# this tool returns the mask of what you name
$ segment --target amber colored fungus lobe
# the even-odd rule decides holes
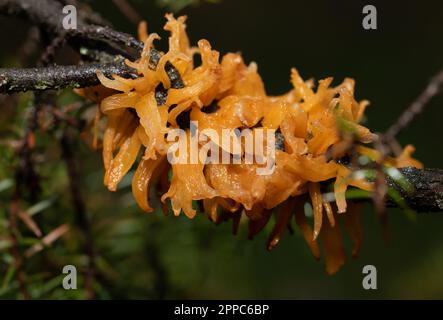
[[[354,97],[354,80],[347,78],[337,86],[331,87],[332,78],[321,79],[316,87],[314,80],[304,81],[296,69],[291,69],[292,90],[280,96],[268,96],[254,62],[246,65],[239,54],[229,53],[220,58],[207,40],[199,40],[196,47],[191,46],[185,30],[185,17],[175,18],[169,13],[164,29],[170,32],[168,52],[154,50],[153,41],[159,38],[157,34],[147,34],[142,23],[139,34],[145,46],[140,59],[126,64],[138,71],[138,79],[126,79],[116,76],[109,80],[99,70],[97,74],[103,86],[78,91],[100,103],[100,110],[107,119],[102,144],[105,173],[104,184],[113,192],[125,174],[137,165],[132,183],[133,193],[137,203],[145,212],[153,212],[148,200],[151,188],[161,191],[163,201],[170,200],[174,214],[178,216],[182,212],[191,219],[198,213],[192,203],[196,201],[211,220],[217,223],[232,219],[235,232],[241,222],[248,221],[250,239],[275,218],[275,226],[270,236],[268,249],[274,248],[294,219],[314,256],[320,259],[319,239],[322,245],[328,273],[334,273],[344,264],[345,256],[338,218],[344,217],[346,227],[354,244],[352,255],[357,255],[361,241],[358,207],[350,210],[344,194],[349,186],[369,190],[373,189],[372,183],[355,177],[351,168],[339,160],[353,152],[353,156],[363,155],[374,161],[379,161],[381,157],[376,150],[362,145],[373,141],[375,135],[359,123],[363,116],[368,101],[357,102]],[[219,133],[222,129],[251,128],[276,129],[276,168],[271,175],[256,175],[257,164],[169,164],[166,155],[170,143],[165,139],[169,131],[180,127],[186,130],[186,136],[190,136],[189,121],[198,121],[200,129],[210,128]],[[399,167],[410,166],[421,167],[421,163],[411,158],[412,146],[407,146],[400,157],[386,159],[384,165]],[[322,186],[324,181],[333,181],[335,200],[325,200]],[[302,204],[309,199],[313,210],[313,224],[305,215]],[[201,55],[201,65],[193,66],[193,54]],[[354,148],[348,148],[350,140]]]

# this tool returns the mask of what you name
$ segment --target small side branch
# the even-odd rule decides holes
[[[402,114],[398,119],[386,132],[384,136],[387,141],[391,141],[403,130],[408,127],[413,120],[424,111],[425,108],[434,96],[435,96],[442,90],[443,84],[443,70],[436,75],[432,78],[428,85],[425,89],[417,98]]]

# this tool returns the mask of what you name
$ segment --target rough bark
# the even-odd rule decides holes
[[[75,88],[86,87],[100,84],[96,75],[96,70],[101,70],[106,76],[110,77],[114,74],[127,78],[136,76],[133,70],[123,63],[119,63],[91,64],[67,66],[54,66],[39,68],[17,69],[0,69],[0,94],[8,94],[25,91],[39,91],[51,89],[55,90],[68,87]]]
[[[413,209],[418,212],[443,212],[443,169],[418,169],[409,167],[400,169],[400,171],[410,183],[414,186],[414,190],[408,193],[391,179],[388,179],[388,185],[398,191],[409,208]],[[394,205],[390,200],[387,205]]]

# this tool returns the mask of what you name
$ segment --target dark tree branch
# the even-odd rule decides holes
[[[418,169],[409,167],[400,169],[399,170],[414,188],[414,190],[408,193],[394,182],[392,179],[388,178],[388,185],[398,191],[401,195],[408,207],[418,212],[443,212],[443,169]],[[393,205],[392,203],[388,203],[388,205]]]
[[[35,1],[31,0],[0,0],[0,14],[22,17],[37,25],[54,39],[55,46],[65,40],[81,54],[89,60],[99,61],[99,64],[72,66],[57,66],[39,69],[0,69],[0,93],[12,93],[31,90],[36,91],[52,89],[60,89],[70,87],[85,87],[99,84],[95,71],[100,68],[107,77],[115,74],[125,77],[135,77],[135,72],[124,64],[122,57],[134,60],[138,58],[143,48],[144,44],[128,34],[116,31],[107,26],[87,24],[80,14],[77,30],[65,30],[62,25],[62,11],[63,5],[60,1],[48,0]],[[151,63],[155,66],[160,57],[160,53],[154,49],[150,49]]]
[[[63,4],[57,1],[51,0],[0,0],[0,14],[24,18],[39,26],[52,37],[66,35],[68,42],[76,48],[80,50],[80,47],[99,48],[119,54],[125,57],[134,59],[138,57],[143,47],[143,43],[137,40],[130,35],[125,33],[116,31],[107,26],[88,24],[80,14],[78,18],[76,30],[64,30],[62,22],[64,16],[62,12],[63,8]],[[127,48],[135,49],[131,52],[127,52]],[[118,48],[122,46],[125,48]]]
[[[401,185],[388,175],[384,174],[379,178],[384,180],[380,182],[386,189],[384,195],[380,198],[379,203],[374,204],[375,210],[379,210],[381,206],[381,211],[376,212],[381,214],[379,216],[383,218],[386,207],[407,209],[411,209],[419,213],[439,212],[443,212],[443,169],[430,169],[432,168],[419,169],[412,167],[398,168],[398,170],[409,184],[410,188],[405,189],[404,180]],[[352,195],[352,190],[348,190],[346,194],[349,201],[355,201],[360,203],[373,201],[374,194],[377,192],[377,185],[375,185],[375,190],[371,193],[356,197]],[[389,187],[398,193],[400,199],[394,199],[387,196]],[[375,176],[372,182],[377,183],[376,179],[380,177]],[[375,172],[384,172],[381,168]]]
[[[54,47],[65,41],[78,51],[89,60],[99,61],[100,64],[73,66],[61,66],[38,69],[0,69],[0,93],[12,93],[30,90],[37,91],[51,89],[59,89],[69,87],[83,87],[100,84],[94,71],[101,69],[107,77],[115,74],[125,77],[135,77],[133,70],[124,65],[122,57],[134,60],[138,58],[144,46],[143,42],[137,40],[128,34],[116,31],[107,26],[87,24],[86,15],[79,15],[77,30],[65,30],[62,25],[63,10],[63,3],[52,0],[0,0],[0,14],[25,18],[38,26],[53,39]],[[160,53],[154,49],[150,49],[151,63],[155,66],[160,57]],[[50,50],[49,54],[53,54]]]
[[[99,81],[96,75],[96,70],[101,70],[106,76],[110,77],[114,74],[127,78],[132,77],[136,77],[134,70],[128,67],[122,62],[119,63],[89,64],[74,66],[54,66],[39,68],[17,69],[0,69],[0,94],[8,94],[30,90],[35,91],[39,91],[51,89],[60,89],[69,87],[76,88],[91,86],[99,84]]]
[[[143,48],[144,44],[128,34],[116,31],[111,28],[106,26],[88,25],[80,26],[75,30],[70,30],[66,33],[68,42],[76,48],[88,47],[86,48],[98,49],[115,55],[119,55],[134,60],[138,58]]]
[[[75,37],[75,36],[79,37],[83,39],[87,39],[94,40],[98,42],[106,42],[108,41],[113,43],[122,45],[136,50],[140,53],[142,50],[144,45],[143,42],[139,41],[128,34],[122,32],[116,31],[109,27],[105,26],[90,25],[82,26],[76,30],[71,30],[70,34]]]

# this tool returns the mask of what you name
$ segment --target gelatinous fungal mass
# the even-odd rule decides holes
[[[116,75],[111,79],[96,71],[103,86],[79,90],[81,94],[91,97],[93,92],[100,105],[100,111],[107,119],[102,139],[104,174],[104,183],[109,190],[115,191],[120,181],[132,168],[136,168],[132,180],[132,192],[139,207],[148,213],[154,211],[149,202],[150,190],[160,192],[165,214],[169,200],[175,216],[183,213],[192,220],[197,213],[196,207],[214,223],[232,220],[234,233],[240,224],[247,223],[250,239],[269,223],[273,224],[268,243],[268,249],[275,248],[285,230],[291,229],[291,221],[297,224],[315,258],[319,259],[321,246],[328,273],[335,273],[344,263],[345,255],[340,225],[344,227],[353,242],[352,254],[357,256],[362,236],[358,205],[346,202],[345,193],[349,186],[365,190],[372,191],[375,185],[353,171],[353,159],[363,156],[374,162],[380,161],[381,156],[377,151],[364,145],[372,142],[378,137],[360,124],[369,101],[357,102],[354,97],[354,79],[347,78],[337,86],[330,86],[333,80],[330,76],[316,83],[312,80],[304,81],[296,69],[291,69],[290,82],[294,88],[282,96],[268,96],[255,63],[246,64],[238,53],[229,53],[221,57],[206,39],[198,40],[197,47],[191,46],[186,33],[185,17],[176,18],[166,14],[167,21],[164,29],[170,32],[168,52],[163,53],[155,49],[153,42],[160,37],[154,33],[148,34],[144,23],[139,27],[139,37],[144,43],[143,51],[138,61],[126,61],[127,65],[135,69],[138,75],[135,79],[122,78]],[[187,138],[191,138],[190,121],[197,122],[200,130],[211,129],[219,133],[224,129],[251,129],[254,135],[256,129],[271,129],[275,131],[275,170],[269,175],[257,175],[258,163],[169,163],[167,155],[171,142],[166,138],[170,131],[179,128],[183,129]],[[421,163],[411,158],[413,146],[407,146],[398,158],[384,158],[383,165],[395,167],[422,167]],[[201,55],[201,65],[194,65],[194,55]],[[303,210],[310,205],[312,209],[312,220]],[[325,197],[326,187],[332,185],[331,197]],[[204,144],[198,143],[198,152],[203,150]],[[240,157],[246,156],[241,149]],[[338,218],[345,222],[339,225]]]

